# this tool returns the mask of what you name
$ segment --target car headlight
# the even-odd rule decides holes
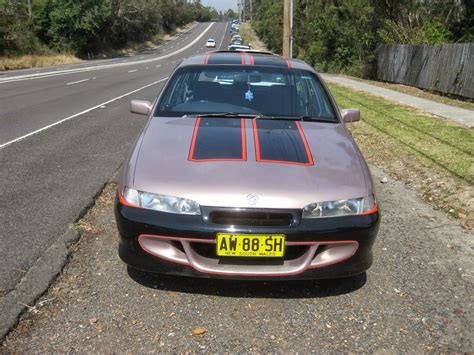
[[[307,205],[303,209],[302,218],[316,218],[331,217],[352,215],[369,214],[377,211],[377,204],[373,195],[367,197],[333,201],[319,202]]]
[[[163,212],[193,215],[200,215],[201,213],[200,205],[195,201],[183,198],[158,194],[140,191],[126,187],[125,186],[123,193],[123,197],[126,202],[132,205],[139,207]]]

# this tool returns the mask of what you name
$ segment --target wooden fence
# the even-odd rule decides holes
[[[464,44],[424,45],[384,45],[379,48],[377,66],[377,79],[392,82],[466,97],[474,99],[474,43],[466,43]]]

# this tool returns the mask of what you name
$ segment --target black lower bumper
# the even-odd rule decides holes
[[[366,215],[316,219],[299,219],[298,224],[290,227],[237,227],[232,233],[241,234],[285,234],[287,242],[328,242],[352,241],[358,243],[358,249],[352,256],[340,262],[321,267],[309,268],[297,274],[276,276],[256,276],[230,275],[202,272],[189,265],[185,265],[151,255],[143,250],[137,241],[140,235],[162,236],[177,238],[215,240],[217,233],[226,231],[228,226],[214,224],[204,220],[203,216],[193,216],[173,214],[125,206],[116,200],[115,209],[116,219],[120,237],[119,254],[122,260],[131,267],[150,272],[199,277],[243,279],[316,279],[339,278],[352,276],[366,271],[372,265],[372,247],[377,234],[381,215],[378,211],[370,215]]]

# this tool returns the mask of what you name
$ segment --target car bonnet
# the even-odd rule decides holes
[[[134,173],[125,175],[131,178],[123,183],[138,190],[193,199],[203,206],[273,208],[302,208],[309,203],[367,196],[371,188],[365,178],[368,174],[366,166],[347,129],[341,124],[291,121],[230,118],[174,118],[156,117],[151,120],[138,147],[139,151],[131,155],[136,159],[128,166]],[[257,202],[249,206],[248,194],[257,195]]]

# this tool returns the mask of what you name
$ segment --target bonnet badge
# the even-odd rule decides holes
[[[255,205],[258,201],[258,196],[256,194],[252,193],[250,195],[249,193],[246,197],[247,200],[250,205]]]

